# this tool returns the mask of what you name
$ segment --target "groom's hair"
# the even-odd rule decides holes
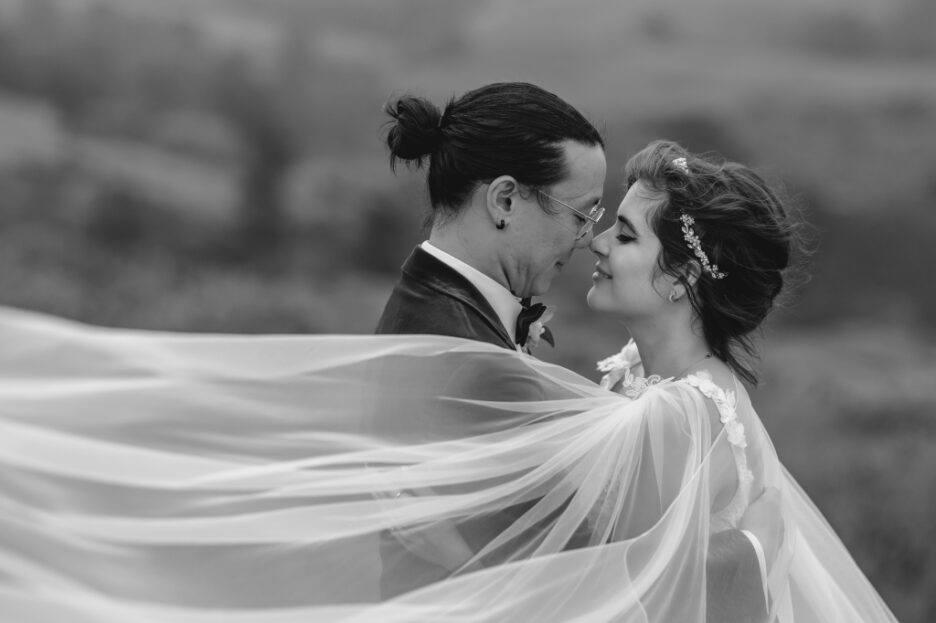
[[[662,244],[657,263],[658,270],[677,278],[684,284],[690,303],[701,322],[704,336],[711,352],[727,363],[741,377],[754,385],[757,381],[756,367],[757,351],[751,336],[762,324],[791,275],[790,267],[805,254],[802,231],[804,223],[796,214],[791,203],[783,199],[778,188],[772,188],[763,177],[745,165],[728,161],[715,153],[693,154],[672,141],[655,141],[632,157],[624,167],[627,187],[639,181],[659,196],[659,204],[648,216],[649,224]],[[694,286],[687,277],[693,272],[698,276]],[[683,221],[684,215],[693,218],[689,224]]]
[[[428,161],[427,185],[434,219],[456,213],[479,184],[487,183],[501,175],[510,175],[530,191],[544,190],[564,180],[568,174],[563,142],[572,141],[591,146],[605,146],[600,133],[579,111],[557,96],[537,86],[526,83],[493,83],[450,100],[442,110],[426,99],[408,94],[387,102],[384,110],[391,118],[386,138],[392,170],[400,160],[419,168]]]

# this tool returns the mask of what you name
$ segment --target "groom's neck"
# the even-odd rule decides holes
[[[498,282],[510,290],[506,274],[500,265],[497,254],[491,249],[482,236],[471,232],[469,228],[459,223],[450,223],[445,226],[439,227],[433,227],[428,240],[432,245],[458,259]]]

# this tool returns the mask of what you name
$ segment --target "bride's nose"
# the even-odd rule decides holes
[[[589,245],[589,249],[598,256],[603,257],[607,255],[608,251],[607,235],[609,230],[605,230],[605,231],[595,236],[591,241]]]

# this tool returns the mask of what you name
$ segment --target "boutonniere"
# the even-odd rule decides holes
[[[544,340],[551,346],[555,346],[554,338],[550,329],[545,325],[554,317],[556,306],[546,306],[545,310],[539,318],[530,324],[525,346],[526,353],[531,353],[538,345],[540,340]]]

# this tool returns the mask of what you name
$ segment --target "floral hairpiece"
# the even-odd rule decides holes
[[[672,164],[684,174],[689,174],[690,172],[687,161],[686,157],[680,157],[672,160]]]
[[[700,237],[695,233],[693,227],[695,220],[692,216],[682,213],[679,219],[683,222],[682,229],[683,237],[688,247],[692,250],[706,272],[714,279],[719,280],[724,278],[726,274],[719,271],[718,266],[710,262],[708,257],[702,249]]]

